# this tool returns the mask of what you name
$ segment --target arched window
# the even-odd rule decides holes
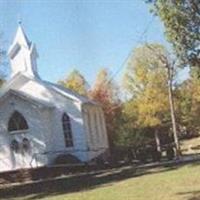
[[[71,124],[69,116],[65,113],[64,113],[62,118],[63,130],[65,141],[66,148],[67,147],[72,147],[73,145],[73,140],[72,135]]]
[[[21,114],[17,111],[15,111],[10,118],[8,124],[8,130],[9,132],[21,130],[26,130],[28,129],[28,125],[25,119],[22,114]]]

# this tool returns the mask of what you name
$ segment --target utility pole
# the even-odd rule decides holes
[[[175,109],[174,105],[173,88],[173,76],[175,63],[170,63],[168,58],[167,55],[161,54],[163,53],[158,53],[157,56],[158,58],[163,64],[166,68],[167,72],[168,86],[168,95],[170,108],[171,120],[172,124],[172,128],[174,140],[176,151],[176,158],[179,159],[181,155],[180,146],[178,137],[176,124]],[[154,49],[149,45],[146,46],[152,50],[152,54],[154,51]]]
[[[171,119],[172,123],[172,127],[174,139],[176,151],[176,158],[179,159],[181,154],[180,149],[179,141],[177,131],[176,123],[175,110],[174,106],[173,89],[173,78],[174,64],[170,65],[167,61],[166,65],[168,76],[168,94],[170,107]]]

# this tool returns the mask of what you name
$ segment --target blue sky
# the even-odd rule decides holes
[[[144,34],[141,41],[157,42],[167,45],[164,36],[164,29],[158,18],[152,20],[152,16],[149,12],[148,5],[142,0],[0,0],[0,31],[4,32],[4,37],[7,41],[7,44],[11,43],[16,31],[18,19],[21,18],[24,29],[29,39],[36,44],[39,54],[38,67],[39,73],[43,79],[54,82],[65,77],[72,69],[76,68],[83,74],[90,84],[95,80],[96,75],[100,68],[105,67],[110,69],[111,73],[115,73],[119,69],[129,53],[133,49],[138,45],[139,38],[146,28],[150,21],[152,22],[148,29],[148,33]],[[119,81],[123,73],[122,69],[116,78]]]

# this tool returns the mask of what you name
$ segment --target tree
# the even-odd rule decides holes
[[[7,67],[7,63],[8,65],[6,58],[6,51],[4,46],[3,35],[4,34],[0,33],[0,86],[4,83],[6,75],[6,72],[5,67]]]
[[[163,58],[162,60],[165,65],[166,69],[167,69],[168,79],[168,94],[170,107],[170,111],[172,124],[173,133],[174,137],[174,141],[176,146],[176,157],[179,158],[181,151],[180,153],[180,148],[178,136],[177,129],[175,113],[174,99],[173,90],[173,75],[175,67],[174,66],[176,65],[170,63],[168,59],[165,55],[160,56]]]
[[[110,75],[107,69],[101,69],[97,75],[97,77],[93,87],[92,88],[89,92],[89,95],[91,99],[101,104],[104,112],[108,136],[111,151],[111,153],[114,147],[114,141],[116,138],[116,132],[119,126],[121,111],[121,103],[119,97],[119,92],[118,88],[113,81],[110,80]]]
[[[87,83],[85,79],[80,73],[78,70],[73,70],[68,76],[66,79],[59,81],[59,85],[60,84],[69,89],[73,90],[73,91],[78,93],[78,94],[86,96],[87,94]]]
[[[136,99],[133,98],[124,102],[122,105],[122,114],[120,120],[120,125],[118,129],[116,142],[117,146],[122,147],[133,150],[134,150],[135,154],[139,148],[146,146],[145,145],[150,143],[152,139],[151,138],[150,130],[149,130],[137,123],[139,114],[138,109],[138,103]]]
[[[158,44],[147,44],[143,46],[136,49],[133,54],[128,64],[127,71],[124,78],[125,86],[129,92],[133,95],[134,99],[137,103],[138,114],[138,118],[137,122],[139,126],[148,127],[154,128],[154,132],[157,145],[157,150],[160,151],[160,144],[158,135],[158,131],[163,125],[169,121],[169,114],[171,114],[172,125],[175,143],[176,144],[177,154],[178,156],[179,149],[179,145],[177,133],[176,128],[175,113],[174,108],[173,89],[173,85],[174,65],[171,64],[168,57],[168,54],[164,47]]]
[[[177,87],[176,95],[179,101],[178,102],[178,120],[181,126],[184,127],[185,131],[189,137],[190,136],[196,135],[200,133],[200,122],[199,118],[200,108],[200,84],[199,75],[195,73],[192,73],[191,76]]]
[[[200,42],[200,5],[199,0],[146,0],[154,5],[153,10],[155,14],[159,16],[165,27],[165,31],[168,41],[172,44],[178,58],[183,64],[198,67],[200,67],[200,48],[199,50]]]
[[[176,64],[175,60],[171,61],[167,52],[155,52],[154,48],[148,45],[148,48],[156,55],[158,60],[162,63],[163,67],[167,70],[168,93],[168,97],[169,101],[171,118],[173,134],[174,138],[175,145],[176,147],[176,157],[179,158],[181,152],[180,151],[180,147],[178,137],[176,121],[175,112],[174,98],[173,89],[173,85],[175,72],[177,67],[176,68]]]

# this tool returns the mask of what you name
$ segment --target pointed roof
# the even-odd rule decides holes
[[[9,49],[8,54],[12,53],[12,51],[14,51],[17,47],[22,46],[27,47],[25,48],[29,48],[31,47],[31,43],[28,39],[28,38],[25,33],[21,25],[21,23],[19,23],[15,37],[12,43],[12,44]]]
[[[30,47],[30,43],[31,43],[28,39],[21,25],[22,24],[19,24],[15,38],[13,44],[17,43],[21,45],[23,45],[29,47]]]
[[[28,74],[31,76],[38,76],[37,69],[37,58],[39,57],[38,54],[36,47],[34,43],[30,42],[23,29],[21,25],[19,23],[15,37],[8,51],[8,55],[10,59],[11,63],[11,67],[12,69],[11,73],[11,77],[19,72]],[[21,59],[17,61],[16,63],[15,60],[17,57]],[[20,57],[19,56],[19,55],[24,55]]]

